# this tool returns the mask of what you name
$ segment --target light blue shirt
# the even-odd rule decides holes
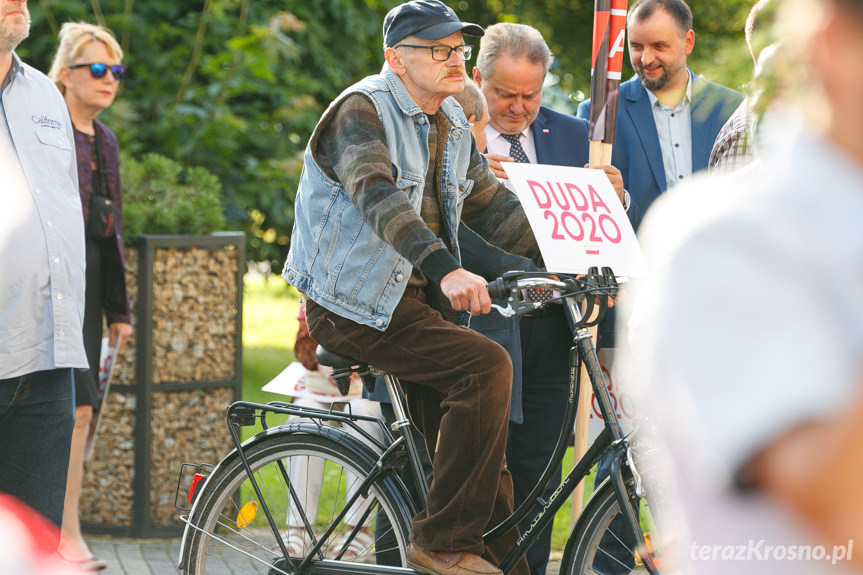
[[[3,198],[3,208],[0,212],[0,379],[7,379],[39,371],[63,367],[84,368],[88,366],[83,344],[85,245],[83,213],[79,194],[73,129],[64,100],[54,84],[43,74],[23,63],[13,53],[13,63],[0,89],[0,188]]]
[[[650,102],[661,150],[667,186],[669,189],[692,176],[692,140],[691,99],[692,77],[690,72],[684,97],[676,107],[671,108],[660,103],[652,91],[646,90]]]

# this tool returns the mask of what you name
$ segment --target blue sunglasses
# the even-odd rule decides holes
[[[119,81],[123,79],[126,71],[126,67],[122,65],[110,65],[102,63],[82,63],[69,66],[69,69],[74,69],[86,67],[89,67],[91,76],[95,79],[103,78],[109,70],[110,70],[114,78]]]

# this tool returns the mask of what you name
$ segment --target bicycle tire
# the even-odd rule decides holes
[[[633,545],[627,540],[621,518],[612,526],[612,522],[620,516],[621,510],[610,481],[606,480],[595,492],[580,515],[567,543],[561,563],[560,575],[604,575],[626,573],[648,573],[641,559],[632,549]],[[642,527],[648,541],[655,540],[652,518],[645,517],[645,512],[642,508]],[[656,551],[651,549],[652,559],[656,563]]]
[[[301,557],[311,554],[312,539],[308,530],[298,526],[304,524],[292,503],[279,462],[289,471],[294,464],[306,462],[306,475],[317,461],[322,465],[320,497],[313,516],[308,519],[317,541],[344,506],[352,485],[357,485],[374,467],[377,455],[354,438],[334,428],[301,423],[291,425],[281,432],[262,437],[244,445],[244,453],[266,499],[283,540],[303,549],[288,552],[298,565]],[[239,457],[235,456],[209,480],[190,517],[191,530],[183,565],[186,575],[201,575],[214,572],[247,573],[269,573],[290,572],[275,536],[260,506],[256,515],[246,511],[250,525],[242,526],[239,511],[245,503],[256,499],[245,467]],[[389,550],[387,565],[404,566],[411,522],[410,506],[398,484],[389,476],[381,476],[372,483],[364,503],[351,510],[350,517],[366,518],[365,542],[355,539],[353,549],[339,560],[374,564]],[[342,520],[314,559],[334,560],[341,549],[349,547],[344,538],[355,528]],[[369,546],[369,532],[373,533],[376,513],[385,513],[393,527],[390,539],[395,541],[395,548],[387,550],[378,548],[373,535]],[[302,474],[289,472],[296,490]],[[308,508],[310,496],[300,495]]]

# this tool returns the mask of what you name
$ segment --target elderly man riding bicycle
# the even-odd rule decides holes
[[[433,459],[434,471],[426,508],[414,517],[407,563],[421,572],[442,574],[501,573],[482,556],[496,562],[515,543],[515,531],[486,548],[482,533],[512,512],[512,483],[504,461],[512,367],[508,355],[499,345],[463,326],[468,314],[489,313],[491,303],[484,279],[460,266],[459,227],[462,220],[490,243],[512,253],[535,258],[538,247],[517,198],[497,181],[473,139],[461,109],[450,96],[464,90],[466,61],[472,54],[462,35],[482,36],[482,27],[460,21],[454,12],[438,0],[413,0],[391,10],[383,22],[385,64],[381,72],[352,85],[332,103],[316,127],[305,154],[304,168],[296,201],[292,245],[282,276],[307,297],[307,320],[312,337],[327,348],[369,363],[402,379],[414,421],[422,428]],[[513,573],[527,573],[523,559]]]

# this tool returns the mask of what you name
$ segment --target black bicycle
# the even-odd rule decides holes
[[[333,366],[333,378],[346,394],[351,373],[357,372],[367,387],[374,387],[377,376],[382,376],[393,402],[396,421],[390,427],[378,418],[355,415],[348,409],[314,409],[275,401],[265,405],[239,401],[228,408],[226,419],[236,447],[216,466],[195,465],[195,479],[187,497],[190,502],[180,554],[180,568],[190,575],[224,573],[311,574],[415,574],[405,563],[412,516],[424,507],[427,485],[397,379],[366,364],[319,348],[319,362]],[[637,434],[625,435],[616,417],[587,327],[600,322],[619,285],[608,267],[580,277],[561,277],[540,273],[510,272],[488,285],[492,297],[506,300],[507,307],[496,306],[502,314],[521,315],[548,303],[526,302],[522,295],[526,289],[553,289],[571,314],[576,326],[570,356],[570,390],[565,420],[552,457],[534,491],[510,517],[483,536],[489,542],[531,516],[530,526],[498,566],[508,573],[595,464],[603,459],[609,477],[598,485],[579,516],[567,542],[561,564],[561,573],[572,575],[590,573],[660,572],[661,554],[656,546],[656,494],[648,492],[642,479],[652,448],[639,440]],[[582,364],[586,369],[605,427],[547,501],[542,496],[569,443],[577,411],[577,397]],[[260,422],[263,430],[241,444],[239,429]],[[288,423],[271,426],[267,419],[277,415],[289,415]],[[189,464],[184,464],[178,485],[178,498],[189,472]],[[408,490],[403,478],[408,476],[420,489]]]

